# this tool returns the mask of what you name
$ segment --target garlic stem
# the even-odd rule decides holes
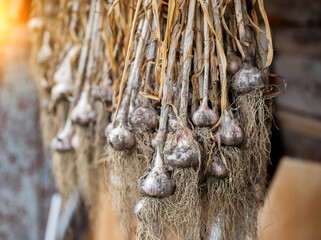
[[[224,49],[223,36],[222,31],[222,27],[219,12],[219,6],[221,5],[221,1],[223,0],[212,0],[213,15],[214,19],[215,30],[218,38],[219,38],[222,48]],[[223,69],[222,64],[219,64],[220,80],[222,83],[224,79],[224,73]],[[217,53],[217,57],[220,58],[219,47],[217,43],[216,45]]]
[[[201,10],[199,7],[196,12],[196,27],[197,31],[196,34],[196,47],[195,65],[197,66],[195,72],[197,72],[201,71],[202,65],[202,61],[203,48],[202,27],[201,14]],[[202,98],[203,100],[203,90],[204,84],[203,73],[201,73],[198,77],[199,95],[201,100]],[[207,25],[206,21],[202,24]]]
[[[210,35],[208,23],[207,23],[205,15],[204,16],[204,43],[205,47],[204,52],[204,79],[203,92],[203,96],[202,105],[207,105],[208,103],[208,97],[209,79],[209,66],[210,48]]]
[[[241,41],[246,43],[247,42],[249,41],[247,31],[246,33],[245,22],[244,9],[244,5],[242,4],[242,0],[234,0],[235,11],[237,24],[239,33],[239,37]],[[243,49],[244,52],[247,60],[250,60],[250,56],[248,47],[244,45],[242,45]]]
[[[205,15],[204,16],[204,71],[203,92],[203,97],[201,105],[197,111],[193,114],[193,121],[196,126],[203,127],[213,125],[217,122],[218,118],[218,116],[215,110],[217,109],[212,110],[208,106],[208,92],[209,86],[210,58],[210,33],[208,23],[207,23]]]
[[[137,97],[138,89],[137,89],[140,77],[141,72],[141,68],[143,64],[143,60],[145,55],[146,43],[148,39],[150,32],[150,24],[152,20],[151,14],[153,10],[148,10],[146,14],[142,31],[138,44],[136,51],[135,58],[135,59],[131,67],[131,69],[129,77],[128,82],[130,82],[130,78],[133,78],[132,82],[130,103],[135,103],[136,97]],[[134,105],[130,107],[133,109]]]
[[[183,66],[182,80],[181,91],[180,112],[180,117],[184,122],[184,124],[187,124],[187,111],[188,105],[189,85],[190,75],[192,56],[192,51],[194,35],[193,24],[194,26],[194,20],[195,10],[196,0],[190,0],[189,2],[188,17],[185,32],[184,46],[183,59],[184,59]]]
[[[39,51],[37,57],[38,62],[40,63],[44,63],[48,61],[52,54],[52,49],[50,45],[50,33],[49,31],[45,31],[43,37],[43,42],[42,46]]]
[[[84,79],[84,73],[86,65],[88,52],[89,44],[91,33],[93,26],[94,16],[94,12],[97,0],[92,0],[90,4],[90,9],[89,13],[88,22],[86,28],[84,40],[82,47],[76,76],[75,89],[74,94],[74,98],[75,104],[78,99],[80,94]]]

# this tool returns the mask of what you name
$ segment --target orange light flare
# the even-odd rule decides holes
[[[9,1],[1,0],[0,1],[0,37],[1,41],[3,40],[10,30],[10,25],[12,24],[9,19],[10,19],[10,15],[9,12],[10,6]]]
[[[28,5],[28,0],[0,0],[0,44],[3,44],[7,42],[10,38],[12,31],[16,26],[20,25],[20,26],[25,24],[27,11],[29,10]]]

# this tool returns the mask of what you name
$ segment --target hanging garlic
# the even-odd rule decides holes
[[[92,106],[89,101],[88,94],[89,96],[89,91],[90,87],[89,84],[86,84],[83,91],[82,92],[80,97],[79,100],[74,108],[71,113],[71,118],[73,122],[82,125],[86,125],[90,122],[94,121],[96,114]]]
[[[45,31],[43,37],[43,42],[42,46],[39,51],[37,55],[37,58],[39,64],[44,63],[48,61],[52,55],[52,49],[50,45],[50,35],[49,31]]]
[[[246,93],[256,89],[261,89],[265,87],[267,83],[267,79],[263,72],[258,69],[258,68],[253,66],[250,62],[245,62],[238,72],[233,77],[231,86],[234,91],[240,93]]]
[[[221,141],[223,145],[230,146],[235,146],[239,145],[243,142],[244,134],[242,129],[237,119],[235,118],[234,117],[228,105],[228,108],[225,109],[220,126],[219,132]]]
[[[109,78],[105,78],[101,83],[99,89],[99,94],[104,101],[108,103],[112,102],[112,95],[113,97],[112,88],[112,80]]]
[[[53,77],[55,83],[66,82],[72,82],[73,80],[72,63],[74,62],[77,55],[79,53],[80,47],[79,45],[74,45],[68,52],[64,59],[55,73]]]
[[[36,32],[42,30],[44,25],[43,19],[38,17],[33,17],[35,18],[31,18],[28,22],[27,26],[29,31],[32,32]]]
[[[68,118],[64,127],[62,131],[58,133],[56,137],[52,140],[52,144],[51,145],[52,149],[57,151],[60,152],[65,152],[70,151],[77,148],[78,146],[78,141],[77,137],[74,133],[74,129],[72,125],[72,122],[70,118]]]
[[[75,59],[80,49],[78,45],[76,45],[71,48],[59,67],[55,73],[53,77],[55,84],[51,91],[51,99],[54,101],[58,100],[60,97],[64,96],[68,96],[72,93],[73,87],[73,80],[72,63]]]
[[[140,193],[144,196],[151,196],[160,198],[169,196],[173,194],[175,190],[175,181],[171,180],[169,174],[168,170],[165,166],[162,159],[160,151],[160,148],[158,147],[155,159],[154,165],[150,171],[142,176],[139,180],[138,185],[138,189]]]

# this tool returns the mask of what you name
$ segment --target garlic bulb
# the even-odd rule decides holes
[[[210,177],[223,178],[227,177],[230,171],[227,167],[223,162],[220,155],[214,154],[211,159],[211,161],[209,167],[207,171],[207,176]]]
[[[141,177],[140,178],[138,182],[138,188],[140,193],[144,196],[151,196],[160,198],[169,196],[173,194],[175,190],[175,181],[171,180],[167,169],[164,165],[163,161],[161,157],[160,151],[158,149],[156,156],[153,168],[147,173],[146,173]]]
[[[193,138],[186,133],[184,129],[175,131],[177,132],[173,134],[168,134],[164,149],[165,160],[167,161],[169,165],[179,167],[190,167],[199,165],[199,161],[198,154],[199,150],[197,145]]]
[[[158,119],[157,112],[154,108],[150,107],[137,107],[131,115],[130,120],[131,124],[135,127],[144,127],[148,129],[148,130],[152,130],[156,128],[158,125]]]
[[[113,93],[112,92],[112,80],[108,78],[106,78],[100,83],[99,93],[101,97],[104,101],[109,103],[112,102]]]
[[[85,89],[81,94],[81,95],[78,102],[74,108],[71,113],[71,117],[72,121],[78,124],[82,125],[86,125],[94,120],[96,115],[94,110],[92,106],[89,102],[88,97],[88,91]]]
[[[73,80],[72,63],[77,55],[80,49],[78,45],[74,45],[68,52],[59,67],[55,73],[53,77],[55,83],[66,82],[72,82]]]
[[[260,89],[265,87],[267,82],[267,79],[263,72],[249,63],[244,63],[244,64],[240,69],[234,76],[232,80],[231,86],[234,91],[240,93],[246,93],[256,89]]]
[[[52,142],[51,146],[53,150],[55,150],[59,152],[65,152],[73,150],[73,149],[77,148],[77,141],[74,137],[74,129],[72,125],[71,119],[68,118],[64,127],[62,131],[58,133],[56,137],[52,140]]]
[[[56,83],[53,87],[51,91],[51,100],[56,101],[60,98],[64,96],[68,96],[72,94],[73,88],[73,77],[72,66],[72,62],[76,56],[79,51],[79,46],[76,45],[71,48],[66,56],[55,73],[53,77],[55,83]]]
[[[210,126],[214,125],[218,120],[218,115],[217,111],[213,110],[209,108],[207,102],[207,97],[205,102],[204,100],[199,108],[193,115],[192,119],[194,124],[197,126],[201,127]]]
[[[52,49],[50,45],[50,35],[49,31],[45,31],[44,34],[43,38],[43,42],[42,46],[39,51],[37,55],[37,59],[39,63],[44,63],[48,61],[52,55]]]
[[[121,123],[116,127],[111,123],[107,128],[105,132],[108,136],[107,135],[108,142],[115,150],[120,151],[127,149],[131,149],[134,145],[135,143],[135,139],[134,134],[130,132],[128,128],[125,123]]]
[[[42,30],[42,29],[44,25],[43,19],[38,17],[33,17],[35,18],[31,18],[28,22],[27,26],[30,32],[34,32]]]
[[[220,126],[219,132],[221,141],[223,145],[231,146],[235,146],[239,145],[243,142],[244,134],[242,129],[237,119],[234,118],[233,114],[230,110],[226,109],[225,109]]]
[[[73,89],[71,84],[67,82],[64,82],[57,84],[52,88],[51,93],[51,100],[55,101],[64,96],[68,96],[71,95]]]

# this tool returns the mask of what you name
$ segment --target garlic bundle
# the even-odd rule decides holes
[[[257,221],[256,216],[265,193],[266,169],[269,158],[270,144],[271,104],[269,83],[265,71],[272,61],[272,44],[263,1],[255,1],[250,4],[243,0],[232,0],[228,2],[221,0],[179,0],[157,1],[152,0],[124,1],[77,0],[57,2],[46,0],[41,7],[37,7],[28,25],[34,36],[34,58],[42,105],[46,106],[46,114],[51,117],[54,127],[51,142],[54,170],[58,187],[65,198],[76,189],[80,192],[91,218],[95,216],[95,200],[103,179],[97,178],[99,170],[108,167],[109,175],[105,182],[109,183],[114,208],[126,239],[132,238],[135,233],[138,240],[157,239],[191,239],[195,240],[216,238],[222,240],[257,239]],[[265,34],[268,40],[267,66],[262,66],[263,50],[259,41],[263,31],[258,28],[258,8],[266,25]],[[262,189],[263,195],[258,194],[258,189]],[[73,180],[68,184],[69,174]]]

